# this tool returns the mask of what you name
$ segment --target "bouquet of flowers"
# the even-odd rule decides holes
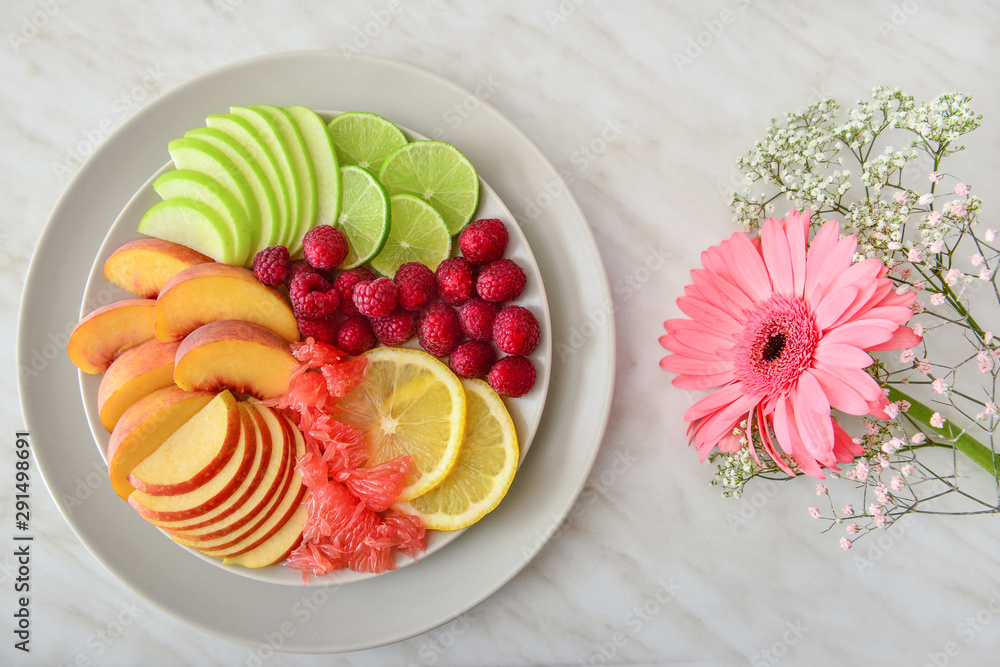
[[[924,104],[897,90],[876,87],[870,100],[861,100],[843,116],[836,101],[822,100],[773,124],[766,136],[739,164],[748,186],[729,201],[744,230],[702,254],[703,268],[692,271],[692,282],[676,303],[686,318],[668,320],[660,343],[671,353],[660,362],[680,388],[711,391],[685,413],[691,438],[701,457],[719,466],[714,481],[726,496],[739,496],[753,480],[813,477],[824,507],[808,507],[810,515],[844,531],[838,543],[847,550],[859,536],[917,513],[951,514],[1000,513],[1000,462],[993,440],[1000,418],[996,402],[998,343],[989,327],[1000,312],[1000,294],[994,281],[999,260],[995,230],[979,228],[980,203],[968,183],[944,170],[944,159],[965,148],[957,142],[981,123],[963,94],[947,94]],[[781,219],[770,217],[783,197],[791,210]],[[848,494],[848,502],[833,500],[836,493]]]

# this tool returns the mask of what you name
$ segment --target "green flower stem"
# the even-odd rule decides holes
[[[933,427],[930,422],[934,412],[931,408],[907,395],[890,385],[888,399],[893,402],[904,400],[910,404],[910,408],[905,414],[910,418],[919,422],[928,429],[945,439],[974,462],[988,472],[995,474],[1000,470],[1000,456],[991,449],[966,433],[961,431],[947,420],[942,428]]]

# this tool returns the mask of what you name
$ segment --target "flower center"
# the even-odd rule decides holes
[[[763,357],[765,361],[773,361],[780,356],[786,340],[786,336],[783,332],[779,332],[768,340],[763,351]]]
[[[786,393],[810,364],[820,336],[813,313],[806,302],[799,298],[774,295],[767,300],[757,305],[755,309],[747,313],[743,330],[733,350],[736,368],[735,377],[742,381],[747,392],[754,395],[773,396]]]

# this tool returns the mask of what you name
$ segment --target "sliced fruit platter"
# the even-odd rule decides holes
[[[81,320],[70,337],[67,354],[79,368],[84,405],[114,491],[142,517],[190,552],[245,576],[286,584],[346,582],[412,563],[442,547],[497,507],[509,488],[541,418],[550,367],[549,313],[537,264],[512,215],[456,146],[424,138],[375,114],[255,105],[216,114],[165,147],[171,160],[125,206],[102,245],[85,292]]]

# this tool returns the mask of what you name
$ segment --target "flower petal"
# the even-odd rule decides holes
[[[812,374],[819,383],[832,407],[848,414],[857,415],[864,415],[868,413],[868,404],[864,397],[850,384],[842,379],[837,373],[829,372],[824,369],[813,367],[806,372]]]
[[[857,245],[855,237],[851,235],[839,240],[836,244],[825,256],[821,257],[815,271],[815,277],[811,289],[807,289],[804,297],[811,303],[818,303],[819,299],[825,290],[846,270],[851,266]]]
[[[733,362],[720,359],[708,360],[697,359],[677,354],[672,354],[661,359],[660,366],[666,370],[679,374],[696,375],[715,375],[734,368]]]
[[[729,314],[715,306],[699,299],[688,296],[682,296],[677,299],[677,305],[686,315],[711,327],[725,331],[739,331],[742,327],[742,323],[736,320]]]
[[[781,221],[770,217],[762,227],[760,236],[762,252],[774,292],[789,297],[794,296],[794,279],[792,265],[792,258],[787,235]]]
[[[815,235],[809,247],[806,263],[806,276],[803,294],[804,298],[808,299],[816,287],[821,268],[827,258],[835,248],[839,240],[840,226],[836,220],[825,223]]]
[[[760,254],[745,234],[734,234],[725,245],[725,253],[729,268],[736,279],[735,283],[744,287],[755,301],[763,301],[770,297],[772,291],[767,269]]]
[[[822,363],[832,366],[846,366],[858,368],[865,368],[873,363],[873,359],[865,352],[854,345],[848,344],[831,343],[826,339],[822,339],[814,352],[814,359]]]
[[[923,339],[919,336],[910,328],[906,326],[899,326],[888,340],[880,344],[869,347],[868,350],[877,351],[904,350],[919,345]]]
[[[821,344],[843,343],[864,349],[869,349],[873,346],[883,343],[889,339],[898,326],[896,323],[885,320],[876,320],[867,319],[849,322],[826,333],[821,340]]]
[[[734,378],[735,374],[735,370],[730,370],[718,374],[706,375],[678,375],[672,380],[672,384],[678,388],[694,390],[703,390],[715,388],[726,384]]]
[[[787,241],[790,253],[790,263],[793,279],[793,293],[800,298],[803,294],[806,277],[806,271],[808,236],[811,215],[809,211],[802,212],[792,211],[786,215],[785,226]]]
[[[835,323],[841,316],[855,301],[858,295],[858,289],[852,286],[847,286],[843,288],[825,296],[815,308],[816,325],[821,331],[825,330]]]

